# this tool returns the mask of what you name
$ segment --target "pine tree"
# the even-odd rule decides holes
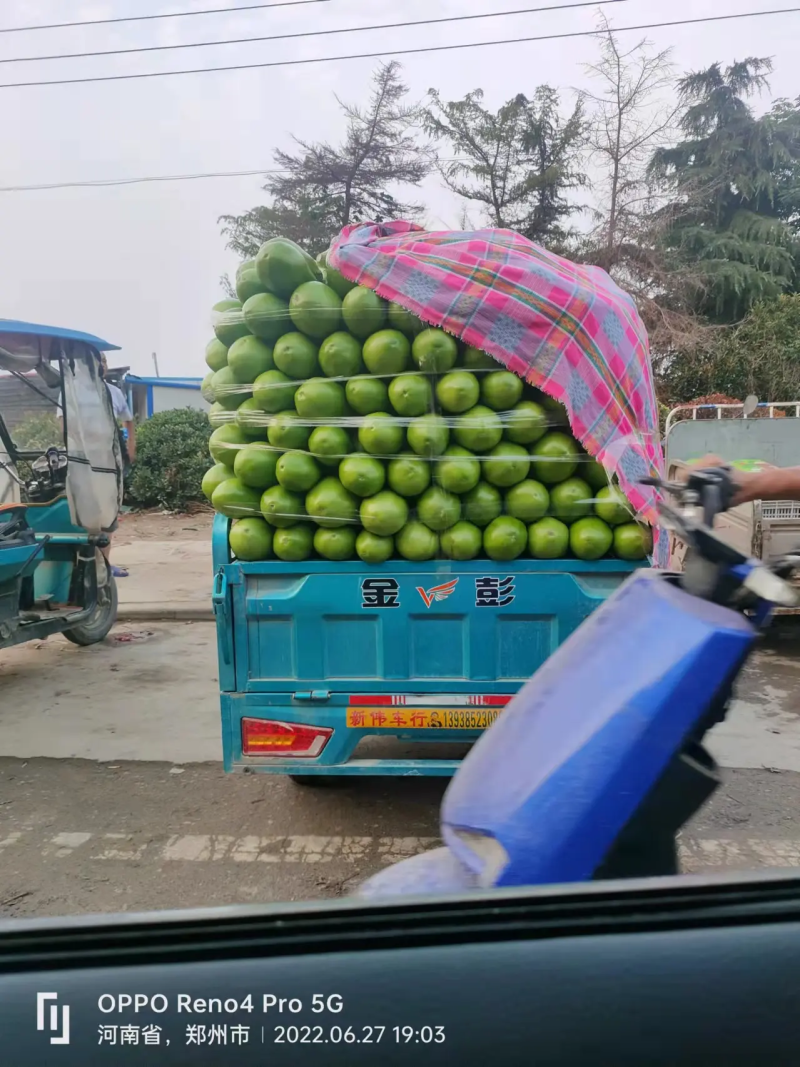
[[[263,242],[276,235],[290,238],[314,255],[324,250],[341,228],[355,221],[382,221],[395,218],[413,218],[423,210],[420,204],[402,202],[393,190],[402,185],[418,186],[430,170],[431,162],[426,150],[414,137],[420,108],[406,102],[408,89],[401,79],[398,62],[382,64],[374,74],[372,95],[365,108],[338,101],[347,121],[346,137],[341,145],[298,141],[299,153],[275,152],[273,156],[279,171],[268,179],[264,187],[273,199],[270,205],[257,207],[240,216],[224,216],[220,219],[230,247],[243,257],[254,256]]]
[[[796,107],[783,103],[759,118],[748,101],[768,86],[771,61],[752,57],[723,68],[718,62],[705,70],[685,76],[679,83],[683,111],[679,124],[684,138],[676,145],[655,151],[650,174],[670,200],[662,210],[665,249],[674,254],[693,278],[695,309],[713,321],[722,323],[739,321],[756,301],[777,297],[795,287],[797,167],[800,156],[800,117]]]

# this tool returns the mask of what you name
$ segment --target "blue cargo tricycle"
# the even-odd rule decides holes
[[[414,743],[471,744],[499,715],[519,689],[575,629],[640,565],[613,559],[595,561],[519,559],[509,565],[489,561],[413,563],[399,560],[371,568],[358,561],[243,562],[232,559],[228,543],[229,519],[217,515],[213,530],[214,583],[213,602],[217,625],[225,769],[289,774],[300,784],[326,784],[333,776],[376,775],[452,776],[462,756],[441,758],[441,747]],[[378,753],[375,740],[404,741],[402,755],[395,744]],[[419,755],[406,754],[411,743]]]
[[[101,642],[117,619],[117,588],[102,551],[116,525],[122,501],[123,469],[121,446],[111,403],[101,372],[100,353],[117,347],[89,334],[0,319],[0,649],[60,632],[78,646]]]

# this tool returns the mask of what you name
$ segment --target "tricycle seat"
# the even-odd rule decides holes
[[[27,504],[12,503],[0,505],[0,548],[5,548],[27,544],[34,544],[35,536],[26,521]]]

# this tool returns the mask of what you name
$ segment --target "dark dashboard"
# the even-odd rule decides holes
[[[800,1034],[800,877],[777,874],[765,878],[677,879],[546,888],[376,906],[357,901],[308,905],[5,923],[0,926],[0,1032],[8,1065],[239,1064],[445,1064],[606,1065],[630,1067],[797,1063]]]

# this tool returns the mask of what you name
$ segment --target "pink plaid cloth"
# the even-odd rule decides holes
[[[368,287],[464,341],[488,353],[513,372],[565,405],[574,437],[609,470],[617,474],[621,485],[640,518],[657,525],[657,491],[638,483],[643,476],[663,476],[664,465],[646,332],[631,297],[617,286],[603,269],[571,263],[509,230],[426,232],[411,222],[399,221],[385,224],[361,223],[344,229],[329,252],[329,262],[349,280]],[[666,537],[658,537],[657,558],[664,556]]]

